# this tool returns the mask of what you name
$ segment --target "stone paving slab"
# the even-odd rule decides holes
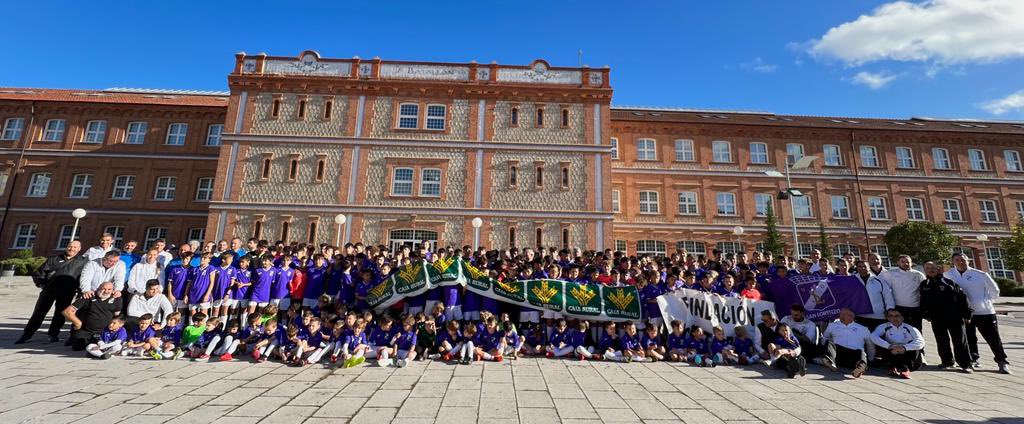
[[[46,334],[39,333],[31,344],[14,346],[37,294],[32,285],[16,284],[10,288],[0,285],[0,424],[27,422],[54,423],[228,423],[435,423],[607,423],[826,422],[830,423],[973,422],[1024,423],[1024,377],[995,374],[991,360],[974,376],[928,368],[913,374],[913,380],[893,380],[877,369],[858,380],[812,365],[806,378],[786,379],[782,372],[761,367],[722,367],[711,369],[664,363],[627,364],[565,360],[529,359],[463,366],[419,361],[402,370],[368,365],[336,371],[319,367],[293,368],[274,363],[158,361],[122,357],[100,362],[44,341]],[[1024,364],[1024,318],[1000,317],[1002,335],[1012,364]]]

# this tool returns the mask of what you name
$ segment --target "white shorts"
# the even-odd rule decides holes
[[[222,306],[226,306],[227,304],[226,303],[227,299],[219,299],[212,301],[211,304],[213,308],[219,308]]]
[[[564,318],[562,314],[558,312],[548,310],[544,310],[542,316],[545,319],[554,319],[556,320],[560,318]]]
[[[188,307],[188,305],[183,301],[179,299],[177,301],[176,299],[175,308],[178,309],[187,309]]]
[[[264,308],[270,304],[269,302],[264,302],[254,303],[251,301],[245,301],[246,303],[246,307],[250,306],[254,304],[259,308]]]
[[[228,298],[229,299],[224,299],[224,305],[228,306],[230,308],[236,308],[240,306],[240,300],[236,299]]]
[[[436,300],[427,300],[425,301],[424,310],[427,311],[432,312],[436,304],[440,303],[440,301]]]
[[[419,313],[424,312],[424,307],[420,306],[414,306],[416,307],[410,306],[406,307],[407,311],[406,312],[411,315],[415,315]]]
[[[541,314],[540,311],[532,310],[524,310],[520,312],[520,317],[519,322],[526,322],[539,323]]]
[[[207,309],[211,308],[211,303],[209,302],[204,302],[206,303],[193,304],[189,304],[188,307],[190,310],[203,309]]]
[[[449,306],[445,308],[445,316],[448,321],[457,320],[462,320],[463,318],[462,309],[461,305],[457,305],[453,306]]]
[[[302,303],[303,307],[312,308],[317,306],[319,302],[319,300],[318,299],[314,299],[304,298]]]
[[[463,319],[466,320],[470,320],[475,321],[480,320],[480,312],[478,311],[475,311],[471,312],[464,312],[463,315]]]

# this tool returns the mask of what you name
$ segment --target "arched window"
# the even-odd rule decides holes
[[[567,109],[562,109],[562,112],[561,117],[562,121],[561,126],[565,127],[569,126],[569,110]]]
[[[297,112],[297,116],[300,120],[301,119],[305,118],[306,108],[306,101],[304,100],[300,100],[299,103]]]
[[[512,107],[510,113],[510,125],[513,126],[518,126],[519,122],[519,111],[518,107]]]
[[[271,116],[275,118],[279,117],[280,107],[280,99],[274,99],[272,105],[272,107]]]
[[[542,108],[538,108],[536,112],[536,126],[539,127],[543,127],[544,125],[544,109]]]

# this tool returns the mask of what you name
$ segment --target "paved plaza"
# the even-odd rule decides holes
[[[461,424],[465,423],[638,422],[846,422],[860,424],[884,422],[1024,422],[1024,366],[1015,365],[1019,375],[1008,376],[995,373],[987,348],[983,346],[984,370],[973,375],[930,369],[914,373],[911,381],[891,379],[877,369],[857,381],[813,364],[806,378],[786,379],[783,372],[762,367],[722,367],[711,369],[664,363],[630,364],[534,359],[470,365],[417,362],[404,369],[363,366],[332,371],[319,366],[299,368],[272,363],[255,364],[242,360],[220,363],[115,358],[107,361],[89,359],[58,344],[46,343],[45,327],[29,345],[13,346],[32,308],[37,291],[27,279],[20,279],[11,287],[0,281],[0,423],[159,423],[164,422],[271,423],[328,422],[376,423],[389,422]],[[1012,364],[1024,364],[1024,320],[1010,317],[1002,321],[1002,332]],[[1024,304],[1002,304],[1000,311],[1024,310]]]

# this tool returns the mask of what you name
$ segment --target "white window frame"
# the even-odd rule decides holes
[[[793,204],[793,212],[795,217],[799,219],[808,218],[814,218],[813,204],[809,196],[805,195],[803,196],[797,196],[791,197]]]
[[[447,105],[443,104],[435,104],[426,104],[426,113],[424,129],[434,131],[443,131],[446,129]],[[435,115],[439,107],[440,115]],[[439,123],[439,127],[436,125]]]
[[[720,251],[724,254],[732,253],[734,254],[743,252],[742,243],[735,241],[725,241],[721,242],[716,242],[715,248]]]
[[[439,168],[425,168],[420,171],[421,174],[419,190],[419,195],[423,197],[441,197],[441,188],[442,170]],[[436,180],[433,176],[428,179],[428,173],[432,174],[436,174]],[[436,187],[436,193],[433,192],[433,187]]]
[[[615,250],[619,252],[626,253],[627,247],[627,242],[624,240],[619,239],[621,240],[616,240],[614,241],[615,245]]]
[[[84,199],[90,196],[94,178],[93,174],[75,174],[72,179],[72,183],[68,197],[76,199]]]
[[[619,190],[612,190],[611,204],[612,212],[615,213],[621,213],[621,196]]]
[[[135,175],[117,175],[114,179],[114,183],[111,198],[113,200],[129,200],[133,199],[136,177]],[[122,193],[119,195],[119,190]]]
[[[1022,164],[1021,159],[1020,152],[1016,150],[1004,150],[1003,153],[1006,164],[1006,170],[1010,172],[1020,172],[1024,171],[1024,164]]]
[[[958,199],[942,199],[942,201],[944,216],[946,222],[964,222],[960,200]]]
[[[736,200],[736,194],[729,192],[720,192],[716,194],[716,216],[738,216],[738,210]]]
[[[1017,219],[1020,220],[1024,220],[1024,200],[1017,200],[1015,203],[1017,214]]]
[[[997,201],[986,199],[981,199],[979,202],[979,214],[982,223],[1000,223]]]
[[[800,143],[786,143],[786,155],[787,165],[791,166],[804,157],[805,155],[804,145]]]
[[[185,146],[188,130],[188,123],[170,123],[167,128],[167,134],[165,140],[165,145],[178,146]]]
[[[707,253],[707,249],[705,243],[703,242],[691,240],[676,241],[676,249],[685,251],[689,254],[700,255]]]
[[[221,139],[223,131],[224,125],[222,124],[209,124],[206,138],[204,142],[204,146],[219,146],[223,143]]]
[[[153,200],[158,201],[173,201],[176,196],[176,191],[177,177],[173,176],[161,176],[157,178],[155,185]]]
[[[660,204],[659,200],[660,194],[656,191],[639,191],[639,214],[656,214],[660,213]]]
[[[19,224],[16,228],[14,240],[11,249],[33,249],[37,234],[38,225],[33,223],[28,223],[24,224]]]
[[[896,158],[896,167],[902,169],[911,169],[916,168],[916,164],[913,156],[913,152],[910,147],[902,146],[898,146],[895,148]]]
[[[674,141],[674,151],[675,161],[680,162],[695,162],[696,160],[693,140],[687,139],[678,139]]]
[[[882,245],[873,245],[869,247],[869,252],[876,254],[880,257],[881,263],[882,266],[888,268],[894,266],[889,255],[888,245],[880,244]]]
[[[832,211],[832,219],[852,219],[851,212],[849,206],[849,199],[847,196],[833,195],[830,198],[830,203]]]
[[[206,227],[195,227],[189,229],[187,233],[187,240],[196,240],[205,241],[205,235]]]
[[[988,171],[988,166],[984,151],[980,149],[968,149],[968,154],[970,165],[970,171]]]
[[[677,196],[678,208],[678,213],[681,215],[694,216],[699,215],[700,211],[697,193],[692,191],[688,192],[679,192]]]
[[[1012,280],[1016,280],[1015,273],[1006,266],[1005,259],[1005,251],[999,247],[986,247],[986,260],[988,267],[988,272],[995,278],[1003,278]]]
[[[827,144],[823,146],[824,166],[842,166],[842,162],[841,147],[838,145],[831,144]]]
[[[645,138],[637,139],[637,161],[657,161],[657,143],[655,139]]]
[[[24,129],[24,118],[20,117],[13,117],[5,119],[2,135],[0,133],[0,140],[11,141],[15,141],[20,139]]]
[[[886,200],[884,197],[872,196],[867,198],[867,204],[869,212],[869,219],[874,220],[888,220],[889,217],[887,209]]]
[[[919,198],[909,197],[905,199],[905,203],[908,220],[917,221],[922,221],[926,220],[925,208],[923,199]]]
[[[62,119],[50,119],[46,121],[42,141],[51,142],[58,142],[63,141],[66,128],[66,120]]]
[[[107,121],[103,120],[93,120],[87,122],[84,137],[82,143],[102,144],[105,141],[107,129]]]
[[[392,172],[391,196],[412,196],[415,176],[415,169],[411,167],[395,167]],[[403,178],[399,180],[399,176],[400,170]],[[406,173],[408,173],[408,179],[404,178]],[[399,187],[401,187],[402,191],[399,191]]]
[[[197,180],[197,184],[195,200],[202,202],[208,202],[213,200],[214,186],[214,177],[202,177]]]
[[[620,158],[619,155],[619,147],[618,138],[612,137],[611,139],[610,137],[611,151],[611,159],[613,160],[617,160]]]
[[[712,152],[713,154],[712,161],[716,163],[732,163],[731,144],[729,141],[721,140],[716,140],[712,142]]]
[[[858,247],[850,244],[837,244],[832,247],[833,256],[832,259],[834,261],[841,259],[848,253],[852,254],[855,258],[859,258],[862,255]]]
[[[664,256],[666,251],[666,246],[663,241],[655,240],[637,240],[637,248],[636,255],[645,255]]]
[[[148,131],[148,122],[144,121],[134,121],[128,123],[125,135],[124,144],[140,145],[145,143],[145,139]]]
[[[881,167],[881,163],[878,156],[878,152],[876,147],[868,145],[861,145],[859,149],[862,167],[873,168],[877,168]]]
[[[761,142],[751,142],[749,151],[750,155],[750,164],[770,164],[768,147],[767,143]]]
[[[932,148],[932,159],[934,168],[940,170],[949,170],[953,169],[952,163],[948,149],[935,147],[937,148]]]
[[[74,225],[62,225],[59,232],[55,250],[64,250],[70,242],[78,238],[81,232],[82,226],[75,227]]]
[[[49,188],[52,182],[52,173],[48,172],[38,172],[31,175],[30,180],[26,194],[26,197],[39,198],[45,198],[48,194]]]
[[[147,249],[151,247],[154,242],[159,239],[167,239],[168,229],[165,227],[147,227],[145,230],[144,246],[142,248]]]
[[[755,217],[766,217],[767,213],[768,205],[772,205],[773,212],[777,210],[774,204],[775,195],[766,193],[754,193],[755,207]]]
[[[399,129],[419,129],[419,104],[406,102],[398,105],[399,112],[396,124]],[[405,106],[411,106],[411,113],[406,113]]]
[[[108,233],[113,236],[114,243],[114,247],[120,249],[123,245],[124,235],[125,231],[125,227],[117,226],[105,226],[103,232]]]

